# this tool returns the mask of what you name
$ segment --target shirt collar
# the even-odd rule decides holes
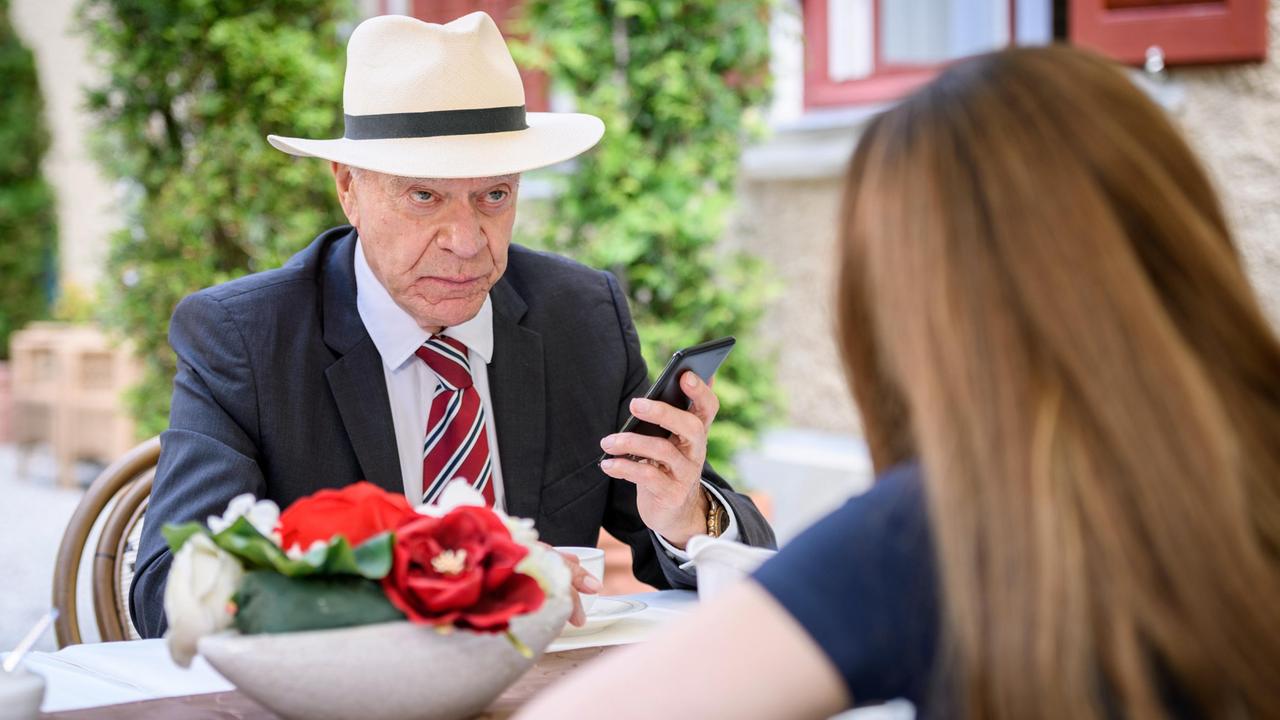
[[[357,308],[360,317],[387,368],[394,371],[402,367],[431,335],[419,326],[412,316],[399,306],[373,274],[364,255],[361,240],[357,238],[354,256],[354,266],[357,290]],[[491,360],[493,349],[492,299],[486,295],[483,305],[474,317],[459,325],[445,328],[441,334],[457,339],[482,358],[487,365]]]

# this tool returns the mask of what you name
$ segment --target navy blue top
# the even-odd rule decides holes
[[[929,697],[940,626],[937,581],[926,507],[918,464],[898,466],[881,475],[870,491],[856,497],[791,541],[777,556],[764,564],[753,576],[800,623],[836,667],[856,705],[863,705],[901,698],[914,702],[919,716],[928,716]]]
[[[902,698],[914,703],[918,718],[946,716],[951,696],[944,679],[935,677],[940,630],[940,590],[920,466],[913,463],[896,466],[879,477],[870,491],[854,498],[797,537],[755,573],[754,578],[796,619],[835,666],[856,706]],[[1159,687],[1170,715],[1177,718],[1203,717],[1189,696],[1157,669]],[[1111,693],[1104,692],[1102,700],[1110,717],[1120,717]]]

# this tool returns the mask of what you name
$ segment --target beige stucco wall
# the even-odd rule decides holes
[[[1280,0],[1271,0],[1269,18],[1269,55],[1266,63],[1216,68],[1175,69],[1170,72],[1172,83],[1185,89],[1185,95],[1173,111],[1213,176],[1226,207],[1252,279],[1275,326],[1280,327]]]
[[[34,53],[45,103],[45,122],[51,133],[52,143],[44,164],[44,171],[56,194],[59,239],[58,258],[60,288],[73,287],[82,292],[93,292],[103,274],[110,232],[121,225],[116,190],[91,159],[88,148],[91,119],[84,110],[84,88],[99,79],[98,72],[87,59],[85,39],[74,32],[75,12],[80,0],[13,0],[10,11],[15,28]]]
[[[833,172],[806,172],[803,163],[779,171],[794,177],[770,177],[770,171],[744,172],[729,241],[764,257],[783,289],[770,305],[762,338],[773,346],[778,360],[778,381],[788,399],[787,417],[778,419],[791,426],[855,434],[859,425],[844,383],[832,338],[831,302],[834,271],[832,256],[840,182]],[[1271,46],[1267,63],[1170,70],[1164,94],[1172,113],[1208,166],[1230,215],[1248,270],[1273,323],[1280,329],[1280,0],[1272,0],[1270,14]],[[850,139],[857,134],[856,125],[837,130],[794,132],[774,137],[764,145],[822,145],[847,157],[847,149],[830,143],[833,133],[844,132]],[[748,170],[758,151],[748,151]]]
[[[758,338],[767,344],[776,359],[777,377],[786,399],[787,417],[778,419],[788,425],[843,433],[856,429],[857,420],[838,361],[831,330],[836,216],[838,211],[839,182],[835,177],[777,181],[749,178],[740,183],[736,211],[730,234],[734,241],[763,259],[779,289],[771,302]]]

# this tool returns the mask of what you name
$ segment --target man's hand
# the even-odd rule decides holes
[[[701,489],[702,469],[706,458],[707,432],[719,408],[718,399],[710,387],[690,371],[681,377],[682,390],[693,401],[689,412],[682,411],[666,403],[639,398],[631,400],[630,411],[638,419],[650,422],[672,432],[671,438],[656,438],[633,433],[612,434],[602,439],[601,448],[611,455],[638,457],[639,461],[618,457],[604,460],[600,466],[607,475],[634,483],[637,487],[637,505],[640,516],[647,526],[678,548],[683,548],[691,537],[705,532],[708,502]]]
[[[602,588],[600,580],[589,573],[582,567],[577,556],[570,553],[558,552],[569,567],[572,574],[573,601],[574,605],[569,621],[572,625],[579,627],[585,624],[586,616],[579,593],[598,594]]]

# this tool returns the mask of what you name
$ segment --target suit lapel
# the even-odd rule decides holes
[[[381,367],[381,359],[371,339],[366,339],[327,368],[325,374],[359,464],[367,480],[391,492],[404,493],[404,487],[385,380]]]
[[[536,518],[539,508],[545,457],[545,370],[541,335],[520,325],[528,306],[504,278],[491,289],[493,308],[494,354],[488,368],[489,386],[493,409],[507,513],[515,517]]]
[[[330,246],[322,268],[322,307],[325,343],[338,357],[325,371],[326,378],[365,479],[391,492],[403,493],[404,489],[389,401],[380,355],[359,317],[356,302],[356,286],[353,261],[356,236],[354,230]]]

